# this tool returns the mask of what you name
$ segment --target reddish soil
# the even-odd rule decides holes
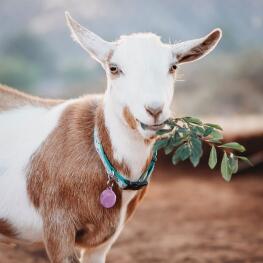
[[[203,168],[193,169],[188,166],[168,167],[161,162],[155,174],[147,196],[137,210],[132,220],[128,223],[120,237],[110,252],[108,258],[108,263],[155,262],[207,262],[215,263],[219,262],[232,263],[250,262],[257,263],[263,263],[263,170],[250,171],[245,174],[235,176],[231,183],[224,182],[219,173],[210,171]],[[0,263],[15,263],[19,262],[28,263],[41,263],[48,262],[43,251],[29,246],[18,246],[14,248],[7,247],[0,245]]]

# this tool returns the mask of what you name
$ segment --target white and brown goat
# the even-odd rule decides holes
[[[102,65],[107,74],[107,88],[105,94],[83,97],[66,101],[50,100],[33,97],[4,86],[0,86],[0,240],[19,240],[33,242],[43,242],[51,262],[58,263],[71,262],[89,262],[100,263],[105,262],[106,254],[145,193],[145,188],[137,191],[122,190],[115,183],[114,188],[117,198],[115,206],[109,209],[102,207],[99,201],[100,193],[106,188],[107,178],[104,167],[95,149],[93,141],[94,128],[98,129],[98,134],[106,155],[115,168],[131,180],[136,181],[147,166],[152,156],[152,149],[155,139],[155,132],[170,115],[170,106],[172,99],[177,65],[199,59],[209,53],[216,45],[221,37],[221,32],[218,28],[202,38],[171,45],[162,43],[159,37],[150,33],[142,33],[123,36],[116,42],[107,42],[80,25],[66,13],[67,22],[74,39]],[[76,249],[81,249],[81,259],[77,257]]]

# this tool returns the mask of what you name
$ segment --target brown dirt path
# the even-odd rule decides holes
[[[165,178],[158,177],[150,188],[148,195],[132,220],[125,229],[122,235],[111,251],[109,262],[209,262],[213,263],[220,262],[232,263],[251,262],[258,263],[263,262],[263,177],[259,175],[249,175],[237,177],[230,183],[225,183],[217,173],[208,175],[209,171],[200,169],[196,170],[190,169],[182,170],[178,169],[167,171]],[[179,174],[172,177],[172,173]]]
[[[200,262],[215,263],[219,262],[232,263],[250,262],[255,263],[263,263],[263,173],[262,169],[252,173],[241,175],[237,175],[231,183],[225,183],[218,174],[202,168],[195,169],[179,166],[175,168],[165,167],[160,163],[150,188],[148,194],[136,212],[135,215],[125,228],[119,239],[113,247],[108,258],[108,263],[157,262],[179,262],[195,263]],[[43,263],[47,261],[44,253],[31,247],[18,247],[14,249],[0,246],[0,263],[15,263],[19,262],[28,263]]]

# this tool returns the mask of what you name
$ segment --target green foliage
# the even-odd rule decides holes
[[[209,144],[211,147],[208,164],[211,169],[214,169],[218,161],[217,148],[223,151],[223,157],[221,161],[221,174],[224,179],[229,182],[233,174],[235,174],[238,170],[238,160],[241,160],[253,165],[246,157],[235,155],[235,151],[241,152],[245,152],[245,147],[236,142],[230,142],[222,144],[223,136],[221,132],[222,128],[218,124],[204,123],[197,118],[189,117],[185,117],[181,118],[171,119],[166,122],[165,129],[160,130],[156,133],[160,136],[154,147],[155,151],[164,148],[165,154],[172,154],[172,162],[175,166],[179,162],[189,159],[193,166],[196,167],[199,163],[203,153],[202,142]]]
[[[190,117],[184,117],[183,120],[189,123],[198,124],[198,125],[202,125],[202,121],[196,118]]]
[[[194,134],[191,134],[190,139],[191,151],[190,160],[194,167],[195,167],[199,164],[201,157],[203,153],[202,148],[202,143],[198,136]]]
[[[238,160],[237,156],[235,156],[232,154],[230,154],[229,159],[229,165],[232,173],[235,174],[238,170]]]
[[[253,164],[247,157],[241,156],[236,156],[237,158],[247,163],[251,166],[253,166]]]
[[[15,58],[11,57],[2,57],[0,61],[0,83],[1,83],[14,87],[21,88],[21,87],[25,89],[32,87],[37,81],[39,77],[39,72],[37,68],[33,65],[28,63],[22,59]]]
[[[208,140],[209,142],[216,143],[221,143],[222,138],[223,140],[223,135],[218,131],[214,129],[213,129],[209,135],[210,135],[210,138]]]
[[[224,152],[223,158],[221,164],[221,173],[224,179],[229,182],[231,179],[232,174],[231,171],[229,163],[229,159],[226,152]]]
[[[162,148],[166,147],[168,143],[168,140],[166,139],[162,139],[164,140],[159,140],[155,143],[154,148],[153,150],[156,151],[160,150]]]
[[[223,131],[222,127],[216,124],[206,123],[205,122],[205,126],[206,126],[219,130]]]
[[[187,159],[188,158],[189,158],[191,152],[190,149],[189,145],[186,143],[184,143],[184,144],[178,147],[174,154],[172,158],[172,161],[174,165],[178,163],[179,161],[183,161]]]
[[[38,36],[25,32],[24,32],[9,38],[5,39],[4,43],[2,43],[2,51],[0,55],[0,83],[8,85],[14,87],[18,88],[29,89],[38,83],[43,77],[47,78],[53,75],[55,70],[54,56],[47,44],[44,43]]]
[[[206,137],[211,134],[214,130],[212,127],[207,127],[206,126],[205,131],[203,135],[205,137]]]
[[[53,73],[54,69],[55,61],[53,53],[47,44],[38,36],[28,32],[23,32],[11,38],[7,39],[3,46],[3,52],[5,56],[12,57],[25,61],[29,64],[33,64],[37,66],[42,72],[46,74],[49,73]]]
[[[215,165],[216,167],[217,161],[217,153],[216,149],[214,145],[212,145],[209,158],[209,162],[208,163],[210,168],[213,169],[214,169]]]
[[[239,144],[240,143],[234,142],[229,142],[231,143],[227,143],[220,146],[218,147],[227,148],[228,148],[236,150],[240,152],[244,152],[246,150],[244,146]]]

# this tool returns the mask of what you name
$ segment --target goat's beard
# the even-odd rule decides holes
[[[156,131],[151,130],[147,130],[143,129],[140,122],[133,117],[132,118],[133,114],[129,115],[129,118],[123,116],[123,120],[124,124],[132,135],[133,135],[135,139],[146,140],[151,140],[157,137]]]
[[[137,129],[140,134],[141,135],[143,139],[150,140],[154,140],[157,136],[156,131],[150,130],[146,130],[141,127],[140,124],[139,124]]]

